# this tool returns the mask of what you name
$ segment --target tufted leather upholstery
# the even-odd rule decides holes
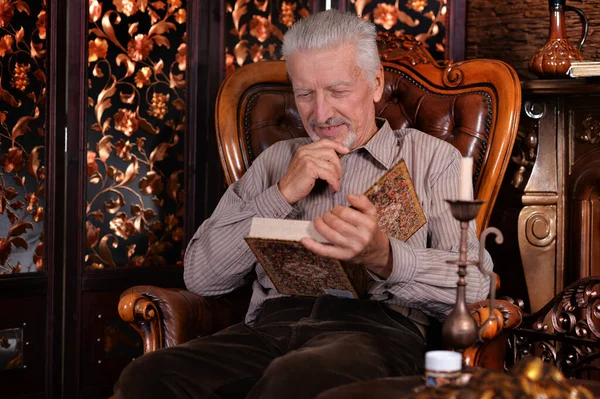
[[[377,115],[386,118],[393,129],[414,128],[446,141],[458,148],[464,156],[474,156],[474,177],[475,182],[480,170],[485,154],[491,126],[492,110],[492,101],[490,95],[482,91],[469,92],[453,94],[440,94],[427,90],[415,80],[391,67],[386,67],[386,83],[382,99],[377,105]]]
[[[386,67],[385,72],[385,85],[382,99],[376,106],[376,115],[387,119],[393,129],[415,128],[447,141],[456,146],[464,156],[473,156],[475,165],[474,178],[478,175],[484,157],[490,130],[492,101],[489,95],[484,92],[461,93],[453,95],[438,94],[427,90],[417,82],[392,67]],[[295,106],[291,87],[283,87],[266,82],[260,85],[247,94],[249,98],[244,113],[244,134],[248,150],[247,167],[267,147],[278,141],[307,135]]]
[[[511,67],[497,60],[474,60],[443,66],[438,65],[416,40],[409,36],[394,37],[382,36],[377,40],[385,71],[385,85],[382,98],[376,106],[376,115],[387,119],[393,129],[415,128],[451,143],[465,156],[474,156],[474,181],[476,198],[486,201],[477,220],[479,232],[486,226],[506,168],[517,130],[521,96],[517,75]],[[306,135],[294,102],[292,90],[283,61],[268,61],[249,65],[233,73],[222,85],[217,102],[216,121],[221,159],[228,183],[238,180],[256,157],[267,147],[277,141]]]

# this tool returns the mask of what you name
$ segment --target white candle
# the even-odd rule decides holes
[[[462,157],[460,164],[459,189],[459,200],[468,201],[472,200],[472,187],[473,165],[473,157]]]

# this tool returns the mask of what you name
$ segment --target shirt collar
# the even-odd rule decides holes
[[[386,168],[389,169],[393,166],[394,156],[397,150],[398,141],[387,120],[382,118],[376,118],[376,123],[379,128],[377,131],[366,144],[356,149],[356,150],[363,149],[367,151],[370,155]]]

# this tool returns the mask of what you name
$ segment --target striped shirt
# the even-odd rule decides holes
[[[253,217],[311,220],[338,205],[348,205],[346,195],[352,193],[363,193],[381,176],[402,159],[405,161],[427,220],[426,224],[405,242],[390,237],[393,260],[392,274],[386,279],[371,273],[375,281],[369,289],[370,299],[381,301],[400,311],[419,324],[423,324],[424,314],[442,319],[449,313],[456,300],[457,266],[446,264],[446,260],[458,260],[460,225],[452,216],[445,200],[458,198],[459,165],[460,153],[452,145],[414,129],[392,130],[386,120],[377,119],[379,129],[367,144],[341,157],[342,170],[341,191],[334,193],[318,184],[309,195],[292,206],[285,201],[277,186],[298,148],[311,142],[310,138],[299,138],[277,142],[260,154],[240,180],[229,187],[212,215],[200,226],[187,247],[184,262],[184,278],[188,289],[200,295],[211,296],[225,294],[253,280],[253,293],[245,322],[251,324],[255,320],[265,300],[281,296],[245,242],[244,236],[248,235]],[[485,299],[489,291],[489,279],[474,266],[469,266],[466,278],[467,303]],[[478,258],[479,245],[476,235],[476,226],[474,220],[469,227],[468,258],[474,260]],[[493,264],[486,251],[484,262],[485,270],[492,270]]]

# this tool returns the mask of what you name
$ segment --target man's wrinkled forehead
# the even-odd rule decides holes
[[[303,57],[312,57],[319,54],[332,51],[341,51],[345,53],[352,53],[354,61],[353,66],[354,72],[353,78],[356,79],[365,74],[363,70],[359,66],[354,53],[356,50],[352,42],[344,42],[339,45],[327,47],[320,49],[308,50],[304,51],[302,50],[298,50],[289,55],[291,56],[285,60],[286,64],[286,74],[289,81],[294,85],[294,82],[290,73],[290,66],[292,62],[293,56],[301,53]],[[340,85],[342,81],[339,82],[333,82],[327,86],[335,85]],[[335,70],[337,65],[331,64],[331,69]]]

